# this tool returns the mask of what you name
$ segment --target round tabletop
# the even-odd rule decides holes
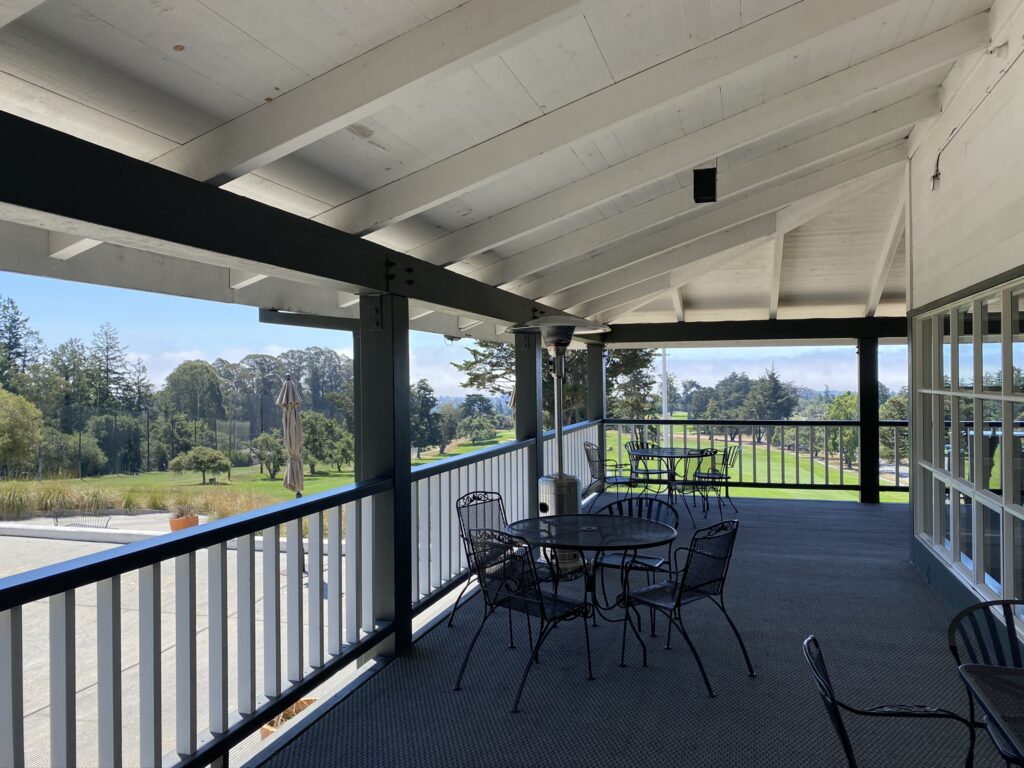
[[[651,520],[620,515],[553,515],[544,517],[528,518],[509,524],[506,530],[509,534],[523,538],[533,545],[582,551],[632,550],[667,544],[676,538],[677,531],[669,525]]]

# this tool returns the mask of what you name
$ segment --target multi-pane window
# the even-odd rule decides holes
[[[914,410],[913,445],[916,486],[914,502],[916,534],[934,546],[934,551],[984,596],[1024,597],[1024,282],[987,291],[916,317],[912,329]]]

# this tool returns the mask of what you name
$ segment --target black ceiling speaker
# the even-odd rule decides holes
[[[693,190],[695,203],[709,203],[717,201],[717,167],[709,168],[697,168],[693,170]]]

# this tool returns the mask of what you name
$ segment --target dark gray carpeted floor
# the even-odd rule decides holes
[[[888,703],[924,703],[965,711],[965,695],[944,639],[950,612],[908,562],[909,516],[905,506],[803,501],[740,500],[741,523],[726,601],[749,646],[759,677],[748,678],[736,643],[719,613],[710,605],[693,607],[684,617],[718,695],[708,699],[691,655],[679,641],[667,652],[659,641],[649,641],[649,666],[643,669],[635,640],[627,646],[627,669],[618,667],[620,626],[604,623],[591,632],[596,680],[586,681],[582,629],[578,621],[558,627],[544,647],[540,665],[530,675],[520,714],[508,713],[526,656],[525,624],[519,627],[518,650],[508,650],[505,617],[493,619],[480,640],[460,692],[451,691],[455,675],[480,614],[478,598],[461,610],[454,630],[441,625],[418,642],[412,654],[391,664],[264,763],[269,768],[318,765],[359,766],[829,766],[845,764],[801,654],[800,642],[812,631],[819,637],[840,697],[862,707]],[[953,722],[860,719],[848,723],[860,762],[866,766],[963,766],[967,730]],[[1000,765],[985,736],[980,733],[977,766]],[[690,537],[685,524],[680,538]]]

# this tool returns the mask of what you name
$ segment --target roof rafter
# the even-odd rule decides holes
[[[906,141],[901,140],[892,145],[801,176],[779,185],[740,196],[730,201],[711,204],[703,215],[687,219],[675,225],[626,242],[616,248],[570,263],[560,270],[536,279],[515,291],[525,296],[543,295],[554,306],[567,307],[596,297],[614,288],[628,285],[654,267],[644,264],[669,250],[746,221],[774,213],[784,206],[809,195],[869,174],[886,174],[906,161]],[[774,234],[775,221],[772,215],[771,230]],[[660,266],[665,259],[653,262]]]
[[[790,176],[806,168],[844,156],[852,155],[878,142],[880,137],[891,136],[906,131],[917,121],[938,112],[940,105],[938,89],[931,89],[794,143],[787,144],[784,136],[779,137],[779,149],[722,171],[718,175],[719,198],[724,199],[757,186]],[[477,279],[496,285],[507,285],[541,269],[549,269],[553,266],[670,220],[699,213],[704,206],[694,203],[691,184],[677,190],[561,236],[479,269],[464,272]]]
[[[925,72],[955,61],[959,56],[984,47],[988,41],[988,14],[983,13],[918,39],[726,119],[507,210],[492,217],[413,249],[410,254],[442,266],[490,249],[657,180],[773,134],[826,111],[889,88]]]
[[[875,267],[865,308],[865,316],[870,317],[874,316],[882,296],[888,276],[894,263],[899,244],[904,235],[906,222],[906,190],[905,185],[900,193],[895,209],[887,228],[883,246]]]
[[[418,214],[486,184],[538,156],[682,98],[712,82],[893,3],[898,0],[803,0],[576,100],[524,124],[381,187],[318,217],[322,221],[350,233],[365,234]]]

